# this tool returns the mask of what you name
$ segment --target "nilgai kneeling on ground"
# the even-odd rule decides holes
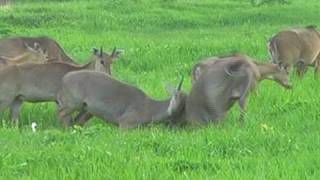
[[[119,81],[104,73],[86,71],[70,72],[63,79],[62,89],[58,94],[59,114],[60,118],[66,127],[72,126],[72,118],[71,114],[76,111],[82,111],[87,112],[100,118],[117,125],[121,128],[131,128],[150,123],[156,123],[164,121],[168,121],[183,110],[185,103],[185,96],[181,89],[183,78],[180,82],[177,89],[173,90],[171,99],[161,101],[155,100],[147,96],[142,90],[130,85]],[[81,121],[76,123],[82,125],[87,121],[89,117],[85,118],[80,117]]]
[[[268,51],[272,58],[274,63],[282,66],[289,72],[292,66],[296,66],[296,71],[299,76],[302,77],[306,71],[308,66],[312,66],[315,68],[314,73],[316,77],[320,67],[320,34],[314,26],[309,26],[304,28],[295,28],[279,32],[274,36],[270,40],[268,44]]]
[[[34,102],[55,101],[56,99],[57,93],[61,86],[63,76],[69,72],[73,71],[86,70],[92,70],[108,72],[110,69],[108,61],[109,61],[118,56],[115,56],[116,50],[114,50],[112,54],[108,56],[103,56],[102,48],[100,51],[94,50],[94,57],[91,62],[85,65],[79,66],[72,65],[67,63],[62,63],[58,62],[41,64],[32,63],[28,63],[19,65],[14,65],[6,67],[0,71],[0,112],[4,111],[6,107],[10,106],[10,116],[13,122],[16,123],[19,113],[19,109],[23,101]],[[86,82],[85,78],[82,82]]]
[[[44,49],[42,49],[38,43],[34,43],[34,45],[33,47],[29,47],[26,43],[25,45],[25,49],[26,48],[24,53],[16,56],[14,57],[0,56],[0,69],[4,67],[9,65],[20,64],[30,62],[43,63],[48,61],[48,56]]]
[[[190,93],[187,99],[185,113],[178,121],[184,120],[188,123],[202,124],[206,124],[212,121],[216,122],[224,117],[228,111],[237,100],[241,109],[241,114],[239,119],[242,123],[246,105],[246,100],[248,93],[254,89],[259,81],[266,79],[271,79],[277,82],[286,88],[290,88],[287,72],[283,69],[280,69],[277,65],[270,63],[260,63],[252,61],[248,56],[242,55],[236,55],[234,56],[219,58],[214,58],[211,62],[207,60],[200,67],[197,63],[193,69],[193,71],[199,71],[191,74],[197,74],[197,77],[193,77],[194,82]]]

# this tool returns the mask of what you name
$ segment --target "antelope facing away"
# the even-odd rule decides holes
[[[215,122],[223,118],[237,100],[241,109],[240,122],[243,122],[244,113],[246,108],[246,98],[250,91],[254,90],[258,82],[264,79],[270,79],[275,81],[286,88],[290,88],[287,72],[276,65],[271,63],[260,63],[252,61],[248,56],[242,55],[236,55],[234,56],[219,58],[213,58],[213,60],[207,59],[199,66],[199,63],[194,66],[193,71],[199,71],[192,74],[197,74],[199,75],[193,78],[193,85],[190,93],[187,99],[185,112],[182,118],[179,118],[186,122],[200,124],[208,124],[211,120]]]
[[[296,71],[298,76],[302,77],[307,70],[307,66],[311,66],[315,67],[314,73],[315,75],[318,73],[320,64],[320,33],[316,30],[315,26],[308,26],[304,28],[297,28],[281,31],[271,38],[268,44],[268,51],[271,56],[274,63],[284,67],[288,71],[288,73],[292,66],[296,66]]]
[[[0,56],[0,68],[2,68],[8,65],[19,64],[30,62],[44,63],[44,62],[48,61],[48,56],[46,52],[42,49],[38,43],[34,43],[34,47],[30,47],[26,44],[25,43],[26,51],[22,54],[18,55],[14,57],[12,57]]]
[[[84,111],[117,125],[121,128],[130,128],[149,123],[154,123],[169,120],[182,111],[184,107],[186,97],[181,90],[183,80],[182,78],[176,90],[172,91],[172,95],[171,99],[161,101],[155,100],[147,96],[142,90],[130,85],[119,81],[104,73],[88,71],[80,71],[76,72],[71,72],[64,76],[63,81],[62,88],[58,95],[59,113],[60,118],[66,127],[70,126],[72,121],[71,114],[76,111]],[[80,120],[79,124],[82,125],[89,120],[88,117],[84,119],[80,117]]]
[[[100,51],[94,50],[94,58],[87,64],[80,66],[78,66],[66,63],[62,63],[58,62],[41,64],[32,63],[28,63],[17,65],[8,66],[0,71],[0,112],[4,110],[8,105],[10,108],[10,116],[14,124],[17,121],[20,107],[23,101],[34,102],[55,101],[56,99],[57,93],[60,88],[63,76],[69,72],[73,71],[86,70],[94,70],[108,72],[110,71],[109,63],[110,59],[119,57],[115,48],[110,56],[103,56],[102,47]],[[84,78],[83,83],[87,82]]]
[[[48,37],[10,37],[6,38],[1,38],[0,41],[0,54],[1,56],[12,57],[16,57],[27,52],[27,50],[25,46],[31,46],[35,43],[38,43],[40,48],[48,50],[47,51],[48,57],[48,59],[55,61],[61,62],[74,63],[74,62],[64,51],[58,43],[54,40]]]

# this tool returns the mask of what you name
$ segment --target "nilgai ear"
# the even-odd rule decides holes
[[[225,73],[230,76],[243,76],[243,73],[241,73],[240,69],[243,64],[243,62],[241,61],[236,61],[229,63],[224,69]]]
[[[26,43],[24,43],[24,45],[28,50],[34,52],[38,52],[32,47],[31,47]]]
[[[48,49],[42,49],[42,54],[44,55],[47,60],[48,62],[49,60],[49,54],[47,50]]]
[[[112,55],[113,61],[116,60],[120,57],[121,57],[122,53],[123,55],[125,51],[123,50],[125,49],[116,49],[114,53]]]
[[[197,80],[198,80],[201,74],[201,67],[199,66],[197,66],[194,71],[193,74],[194,72],[193,76],[194,74],[194,79]]]

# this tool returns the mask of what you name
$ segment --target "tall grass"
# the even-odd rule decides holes
[[[292,76],[294,87],[293,91],[286,91],[274,83],[266,81],[259,85],[257,95],[250,97],[245,127],[240,127],[236,120],[239,114],[239,109],[236,105],[221,124],[202,128],[178,128],[159,125],[130,130],[120,130],[116,127],[97,119],[90,122],[86,127],[63,131],[55,117],[55,108],[53,103],[31,104],[25,102],[20,119],[22,127],[18,129],[7,126],[8,112],[0,113],[2,124],[0,130],[0,179],[166,179],[170,178],[185,179],[315,179],[319,177],[320,159],[319,110],[319,84],[309,72],[303,80],[299,80]],[[142,88],[148,95],[160,99],[168,97],[163,87],[168,83],[177,84],[180,72],[186,76],[187,80],[183,87],[187,93],[190,89],[190,70],[193,64],[203,57],[227,54],[232,51],[239,51],[263,61],[267,61],[266,43],[269,37],[281,29],[312,24],[319,25],[319,4],[317,0],[295,0],[285,5],[269,4],[256,7],[246,0],[229,0],[225,1],[211,0],[176,0],[172,1],[160,0],[129,0],[51,1],[47,0],[31,1],[17,0],[8,7],[0,9],[0,33],[1,37],[18,35],[29,36],[45,35],[56,39],[72,57],[80,63],[85,63],[92,47],[104,46],[104,49],[111,49],[115,46],[126,50],[125,55],[113,65],[113,74],[116,78]],[[38,133],[32,133],[30,126],[34,120],[38,123]]]

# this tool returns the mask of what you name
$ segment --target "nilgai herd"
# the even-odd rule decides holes
[[[93,50],[93,54],[85,65],[77,65],[73,59],[69,57],[55,40],[47,37],[13,37],[0,39],[0,111],[2,112],[8,107],[10,111],[10,118],[13,124],[18,124],[20,106],[24,102],[57,102],[57,115],[65,128],[74,125],[84,125],[91,117],[95,116],[119,126],[121,128],[131,128],[151,123],[195,124],[204,125],[213,122],[219,122],[227,113],[236,101],[238,102],[241,110],[239,121],[243,124],[246,107],[246,100],[250,92],[254,90],[259,82],[265,79],[273,80],[287,89],[291,88],[288,76],[293,66],[301,78],[306,71],[308,66],[314,66],[315,77],[319,70],[320,56],[320,34],[313,25],[299,28],[294,28],[282,31],[273,36],[268,43],[268,51],[273,62],[261,63],[245,55],[240,53],[222,57],[212,57],[201,60],[193,66],[191,74],[192,86],[189,95],[182,91],[183,75],[176,88],[168,86],[167,90],[172,96],[166,100],[155,100],[145,94],[141,89],[120,81],[111,76],[111,64],[123,54],[123,50],[115,48],[110,52],[103,52],[103,48]],[[79,113],[73,118],[75,112]]]

